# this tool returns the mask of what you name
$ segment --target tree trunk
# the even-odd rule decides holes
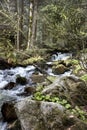
[[[33,5],[32,1],[30,1],[29,6],[29,25],[28,34],[28,38],[27,49],[31,48],[30,47],[31,40],[32,28],[32,23],[33,11]]]
[[[38,0],[33,0],[33,4],[31,1],[30,6],[29,20],[30,18],[29,23],[29,27],[28,38],[28,42],[27,49],[32,48],[33,48],[35,41],[36,37],[36,33],[37,19],[37,12]]]
[[[17,0],[17,21],[18,19],[17,28],[17,48],[19,51],[20,48],[21,43],[22,45],[23,39],[23,10],[24,4],[24,0]]]
[[[31,43],[31,48],[35,47],[34,46],[34,44],[36,40],[36,34],[37,20],[37,12],[38,4],[38,0],[33,0],[33,6],[34,4],[33,9],[33,17],[32,26],[32,30]]]

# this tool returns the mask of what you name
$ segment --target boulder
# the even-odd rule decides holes
[[[2,89],[1,91],[0,89],[0,118],[2,118],[1,108],[4,103],[9,101],[12,102],[16,100],[16,98],[10,95],[8,95],[7,91],[5,94]]]
[[[69,71],[69,69],[62,64],[58,64],[60,65],[54,66],[52,68],[52,72],[55,74],[62,74],[67,71]]]
[[[54,96],[55,96],[55,95],[59,97],[64,97],[64,95],[66,99],[74,105],[76,104],[77,105],[86,105],[87,103],[87,86],[84,81],[80,79],[75,76],[71,75],[73,76],[68,76],[57,78],[56,79],[53,83],[47,86],[43,89],[42,94],[48,94]]]
[[[17,114],[19,120],[21,125],[22,130],[87,130],[87,124],[66,112],[65,113],[65,108],[61,105],[57,103],[50,102],[38,101],[32,100],[28,98],[25,98],[25,99],[19,102],[15,105],[15,107]]]
[[[16,94],[18,95],[16,96],[25,96],[23,97],[28,96],[29,96],[35,93],[36,91],[36,87],[32,86],[27,86],[24,88],[24,92]]]
[[[33,95],[36,91],[36,87],[32,86],[27,87],[29,86],[25,87],[24,89],[24,93],[25,92],[31,95],[32,93]]]
[[[16,83],[12,82],[10,82],[3,88],[7,90],[8,89],[9,90],[15,87],[16,87]]]
[[[31,76],[32,81],[35,83],[41,83],[45,81],[46,76],[42,75],[38,75],[34,74]]]
[[[14,104],[9,102],[6,102],[5,104],[4,102],[1,108],[1,110],[4,120],[5,121],[9,122],[17,119],[17,116],[14,108]]]
[[[16,83],[19,84],[23,85],[27,84],[27,79],[25,77],[21,77],[19,74],[16,79]]]
[[[52,102],[48,102],[40,101],[42,102],[31,100],[28,98],[27,98],[22,101],[17,103],[15,106],[18,118],[19,118],[21,125],[22,130],[40,130],[38,129],[43,130],[64,130],[63,127],[62,120],[62,116],[64,112],[65,108],[64,110],[64,107],[59,104],[57,104]]]
[[[2,81],[0,84],[0,89],[6,89],[7,90],[8,89],[9,90],[15,87],[16,85],[17,84],[13,82],[9,82],[9,83],[6,81]]]

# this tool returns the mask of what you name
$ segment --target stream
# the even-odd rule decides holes
[[[20,94],[24,92],[24,88],[27,86],[33,86],[33,83],[31,77],[33,73],[34,73],[36,68],[34,66],[30,66],[30,65],[26,67],[18,67],[9,69],[1,70],[0,71],[0,120],[1,118],[0,123],[0,130],[7,130],[7,123],[2,121],[1,107],[4,102],[9,101],[15,100],[18,101],[23,99],[24,98],[26,97],[22,96],[17,96]],[[65,60],[72,57],[72,54],[70,53],[64,53],[58,52],[60,53],[53,54],[49,63],[48,61],[47,64],[51,64],[53,61],[64,60]],[[16,79],[18,75],[19,76],[20,75],[21,77],[25,77],[27,80],[27,84],[24,85],[16,84],[16,86],[9,90],[10,89],[4,89],[6,85],[8,85],[10,82],[15,83],[16,83]],[[56,76],[58,75],[54,75],[52,72],[52,68],[50,66],[47,71],[48,75],[51,75]],[[72,74],[71,73],[71,71],[67,71],[69,72],[65,72],[65,73],[60,75],[60,76],[64,76]]]

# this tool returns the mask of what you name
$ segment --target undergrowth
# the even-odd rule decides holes
[[[66,108],[66,110],[67,110],[72,114],[76,116],[78,116],[76,117],[84,121],[87,121],[86,119],[86,115],[87,116],[85,111],[84,111],[80,108],[77,106],[76,106],[73,108],[71,104],[65,99],[62,99],[56,96],[53,97],[49,95],[44,95],[40,92],[36,92],[33,97],[33,100],[40,101],[45,101],[52,102],[60,104]]]

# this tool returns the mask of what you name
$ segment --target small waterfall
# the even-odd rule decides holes
[[[52,61],[48,62],[47,63],[48,66],[52,65],[52,62],[55,61],[60,61],[64,60],[62,61],[72,58],[72,53],[65,53],[57,52],[57,53],[52,55],[51,60]],[[47,73],[52,76],[58,76],[53,74],[55,73],[52,73],[52,68],[50,66],[47,70]],[[65,74],[60,74],[60,76],[64,76],[72,74],[71,73],[71,69],[70,71],[63,73]]]
[[[54,61],[62,60],[66,60],[72,57],[72,54],[70,53],[64,53],[58,52],[55,54],[53,54],[51,60]]]

